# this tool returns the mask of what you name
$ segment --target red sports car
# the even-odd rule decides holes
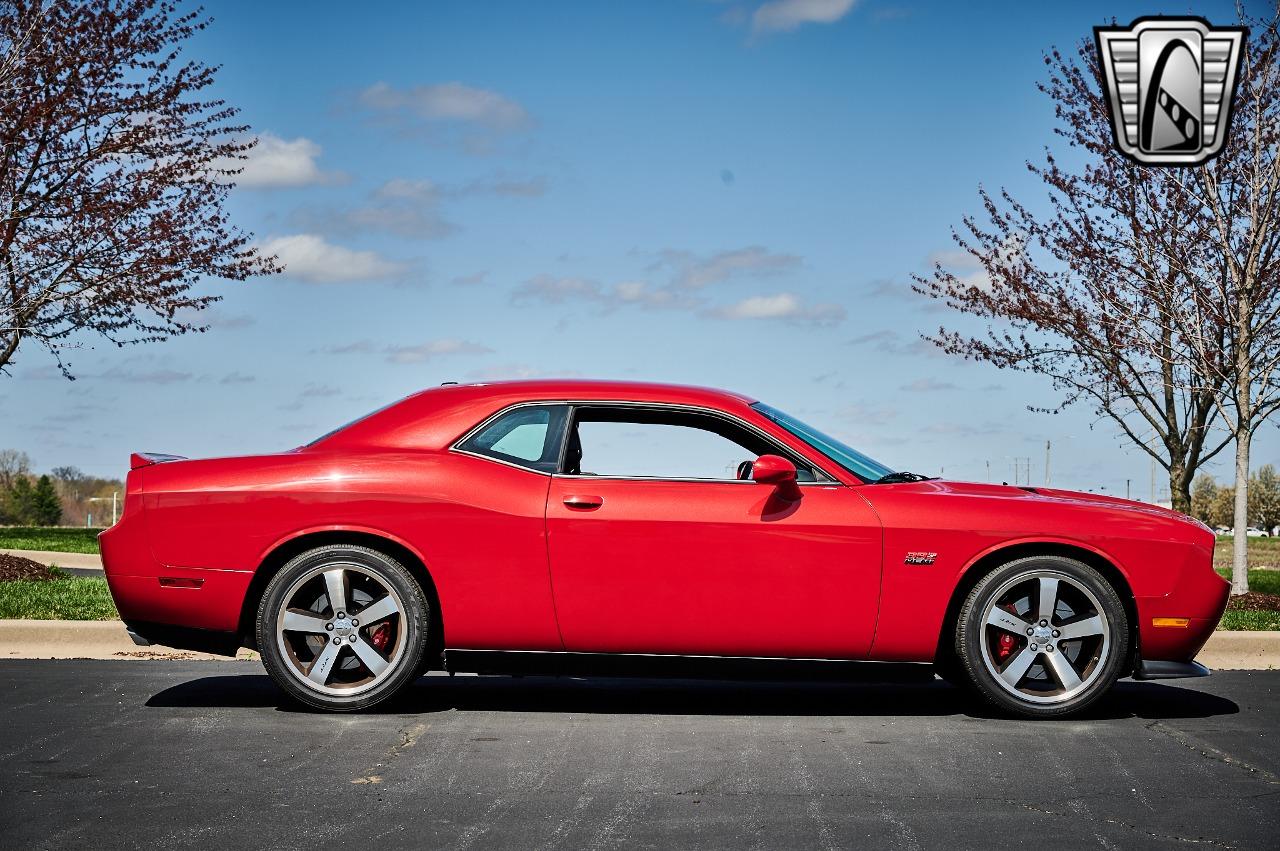
[[[135,642],[226,653],[253,646],[282,690],[313,707],[352,711],[383,701],[430,668],[498,671],[522,658],[591,659],[607,670],[630,655],[921,662],[1011,712],[1036,717],[1064,715],[1091,704],[1118,679],[1207,675],[1193,660],[1221,617],[1230,586],[1212,570],[1213,534],[1184,515],[1147,504],[1059,490],[943,481],[890,469],[790,415],[746,397],[716,390],[627,382],[535,381],[445,386],[418,393],[290,452],[259,456],[201,460],[134,454],[122,520],[100,536],[105,570],[116,604]]]

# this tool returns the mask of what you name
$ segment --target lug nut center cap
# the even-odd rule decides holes
[[[1034,628],[1031,640],[1035,643],[1043,645],[1051,642],[1052,638],[1052,629],[1049,627],[1042,627],[1038,626]]]

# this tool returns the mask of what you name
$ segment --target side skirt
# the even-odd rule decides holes
[[[584,653],[553,651],[505,651],[450,649],[444,652],[444,670],[453,673],[499,674],[541,676],[576,676],[749,680],[857,681],[866,682],[916,682],[932,680],[935,672],[931,663],[897,663],[864,661],[626,654]]]

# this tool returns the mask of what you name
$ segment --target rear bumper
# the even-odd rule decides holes
[[[238,630],[241,610],[253,573],[248,571],[165,565],[153,557],[145,535],[144,513],[124,515],[117,524],[100,535],[99,540],[105,577],[120,615],[127,623],[172,624],[177,629],[193,628],[198,632],[230,632]],[[166,646],[177,646],[168,641],[155,641]]]
[[[239,649],[238,636],[233,632],[226,632],[142,621],[131,620],[125,622],[126,631],[135,645],[144,646],[159,645],[175,649],[193,651],[225,656],[234,657]]]

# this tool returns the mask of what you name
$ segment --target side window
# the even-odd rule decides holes
[[[585,408],[577,408],[567,447],[564,470],[566,474],[645,478],[731,480],[737,479],[742,462],[751,461],[763,454],[784,454],[797,464],[799,481],[816,481],[814,470],[799,459],[754,432],[719,417],[693,412],[639,408]]]
[[[498,417],[458,445],[458,449],[546,473],[555,472],[559,460],[561,439],[568,410],[567,405],[539,405],[513,408]]]

